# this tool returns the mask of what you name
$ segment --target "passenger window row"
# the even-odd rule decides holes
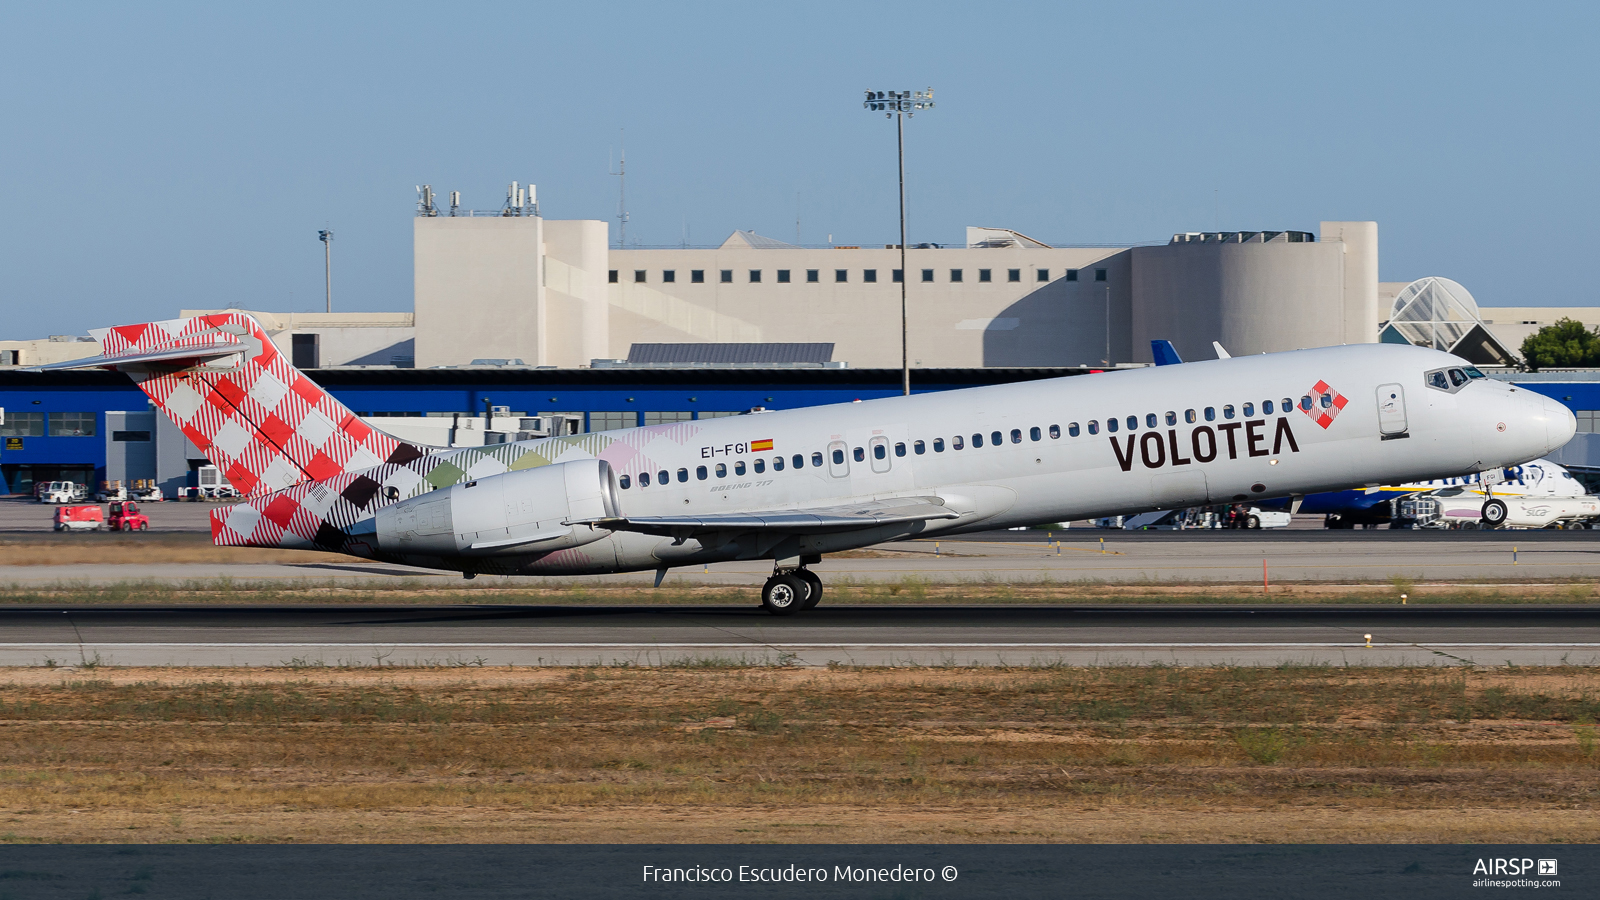
[[[1061,438],[1063,428],[1053,423],[1046,428],[1034,426],[1025,431],[1021,428],[952,436],[947,446],[953,451],[963,451],[969,444],[974,449],[989,445],[998,447],[1006,443],[1018,444],[1043,440],[1046,434],[1053,440]],[[1307,412],[1317,407],[1333,408],[1332,394],[1323,394],[1318,397],[1303,395],[1297,403],[1292,398],[1260,401],[1260,415],[1287,414],[1297,405]],[[1103,422],[1106,433],[1116,433],[1125,428],[1131,432],[1141,428],[1141,417],[1136,414],[1123,417],[1110,417]],[[1257,416],[1258,405],[1252,401],[1238,405],[1228,404],[1219,408],[1222,420]],[[1145,413],[1142,426],[1148,429],[1178,425],[1180,414],[1170,409],[1163,414]],[[1211,422],[1218,420],[1218,407],[1206,407],[1202,410],[1186,409],[1181,415],[1183,423]],[[1085,429],[1089,435],[1101,434],[1102,423],[1098,420],[1089,420],[1083,428],[1076,422],[1069,422],[1064,430],[1069,437],[1078,437]],[[710,470],[706,465],[695,468],[695,479],[703,481],[710,477],[725,478],[729,473],[728,463],[718,463]],[[886,460],[890,451],[885,442],[871,445],[873,459]],[[921,439],[911,442],[910,451],[916,455],[925,455],[930,445]],[[755,475],[767,471],[767,460],[758,458],[748,464]],[[845,465],[845,449],[836,448],[831,451],[833,465]],[[789,460],[795,470],[803,469],[807,461],[805,454],[794,454]],[[945,438],[934,438],[930,446],[934,453],[944,453],[947,447]],[[747,462],[740,460],[732,463],[732,475],[747,475]],[[857,446],[850,453],[855,462],[865,462],[868,449]],[[672,481],[669,470],[662,470],[655,474],[656,484],[665,485]],[[785,457],[778,456],[771,459],[772,472],[785,471]],[[809,464],[820,468],[826,462],[822,452],[812,452]],[[907,456],[907,443],[898,442],[893,445],[894,457]],[[675,479],[681,483],[689,481],[689,469],[678,468]],[[647,472],[638,476],[639,487],[649,487],[653,476]],[[619,478],[620,488],[630,489],[632,479],[625,474]]]

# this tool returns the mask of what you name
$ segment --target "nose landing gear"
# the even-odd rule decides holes
[[[785,616],[793,615],[803,610],[814,608],[821,600],[823,589],[821,578],[806,568],[800,567],[785,571],[775,572],[765,583],[762,590],[762,606],[771,614]]]

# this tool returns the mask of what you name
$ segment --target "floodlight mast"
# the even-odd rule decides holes
[[[325,274],[326,296],[326,311],[331,314],[331,244],[334,234],[332,230],[319,230],[319,239],[325,244]]]
[[[904,119],[913,116],[914,112],[934,108],[932,87],[924,91],[867,91],[863,107],[871,111],[884,111],[887,117],[896,118],[899,183],[901,303],[902,335],[902,372],[903,392],[907,397],[911,394],[908,344],[907,289],[909,274],[906,263],[906,203],[904,169]]]

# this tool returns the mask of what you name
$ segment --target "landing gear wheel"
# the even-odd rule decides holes
[[[794,615],[803,609],[809,592],[807,583],[796,575],[786,573],[774,575],[765,582],[762,592],[762,605],[771,614],[783,616]]]
[[[1480,514],[1481,520],[1484,525],[1491,528],[1498,527],[1504,523],[1508,516],[1508,508],[1504,501],[1497,499],[1491,499],[1483,504]]]
[[[819,576],[806,569],[799,569],[794,574],[803,580],[809,589],[802,608],[808,610],[816,607],[822,598],[823,590],[823,584]]]

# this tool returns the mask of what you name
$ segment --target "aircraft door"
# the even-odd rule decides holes
[[[876,436],[869,443],[868,451],[872,471],[876,473],[887,473],[891,467],[889,444],[888,437]]]
[[[837,478],[848,477],[849,473],[848,450],[847,444],[842,441],[833,441],[828,446],[828,462],[830,475]]]
[[[1379,429],[1382,439],[1390,439],[1408,436],[1408,425],[1403,388],[1401,384],[1385,384],[1376,389]]]

